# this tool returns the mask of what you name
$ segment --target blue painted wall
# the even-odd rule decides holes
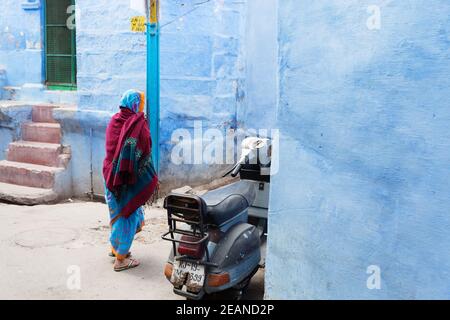
[[[0,69],[6,70],[7,74],[7,80],[6,85],[15,86],[21,86],[26,83],[39,83],[43,80],[42,71],[42,55],[41,22],[41,12],[39,9],[27,10],[21,5],[26,1],[10,0],[2,0],[1,4],[0,19]]]
[[[213,179],[218,178],[226,165],[185,165],[177,166],[173,164],[169,157],[174,145],[171,139],[172,131],[178,128],[186,128],[193,136],[194,121],[202,121],[203,132],[211,128],[221,131],[224,135],[237,128],[237,111],[245,107],[245,9],[245,1],[214,0],[194,7],[192,1],[161,1],[161,17],[162,21],[161,38],[161,169],[165,183],[178,186],[208,183]],[[206,139],[200,148],[204,150],[209,140]],[[195,148],[197,148],[200,141],[194,140]]]
[[[6,157],[6,150],[9,144],[13,141],[19,140],[21,136],[21,123],[28,121],[31,121],[31,113],[32,107],[25,103],[16,103],[12,104],[3,102],[5,101],[0,101],[0,160],[4,160]]]
[[[269,251],[266,273],[267,298],[334,299],[346,298],[389,299],[448,299],[450,291],[450,196],[450,133],[448,126],[450,119],[450,2],[443,0],[413,1],[309,1],[279,0],[280,87],[278,121],[283,136],[280,149],[280,173],[273,178],[271,194]],[[369,265],[379,266],[381,271],[381,290],[369,290],[366,285]],[[381,8],[381,29],[369,30],[366,21],[372,14],[367,11],[368,6],[376,4]]]
[[[227,165],[176,165],[171,162],[170,156],[174,143],[171,139],[173,131],[179,128],[186,128],[193,135],[194,121],[200,121],[203,132],[213,128],[225,133],[234,131],[238,125],[238,113],[245,108],[245,41],[246,1],[219,0],[195,2],[178,0],[166,0],[161,2],[161,124],[161,176],[165,189],[188,184],[197,185],[218,177]],[[118,103],[123,92],[129,88],[145,89],[146,47],[145,34],[130,32],[130,17],[140,14],[129,9],[130,0],[113,1],[101,0],[94,2],[88,0],[77,0],[77,42],[78,90],[74,92],[45,91],[43,86],[20,91],[16,98],[38,102],[42,101],[58,103],[67,102],[78,105],[56,111],[56,116],[63,126],[63,143],[72,146],[71,170],[75,195],[82,195],[91,189],[90,169],[91,161],[86,155],[90,154],[90,145],[95,146],[92,161],[93,170],[94,192],[103,193],[101,170],[104,153],[104,132],[111,115],[118,111]],[[0,13],[0,63],[7,72],[8,84],[20,86],[26,83],[42,84],[42,56],[41,22],[42,8],[28,11],[21,6],[21,1],[6,0]],[[205,140],[200,148],[205,149],[209,140]],[[201,140],[195,140],[196,147],[200,144]]]
[[[71,170],[72,184],[72,188],[74,196],[84,196],[92,190],[94,193],[100,195],[104,193],[104,185],[102,171],[103,160],[105,156],[105,135],[106,127],[110,119],[111,114],[107,112],[88,110],[80,110],[74,109],[62,108],[54,110],[54,117],[61,125],[63,129],[63,143],[70,146],[72,155],[69,170]]]
[[[173,131],[179,128],[185,128],[193,134],[194,121],[202,121],[202,129],[216,128],[225,133],[236,128],[237,110],[243,107],[245,84],[243,37],[245,33],[245,2],[223,1],[212,1],[193,5],[192,1],[169,0],[161,2],[161,77],[161,172],[163,183],[169,187],[207,182],[219,176],[222,166],[194,165],[175,166],[170,159],[171,152],[174,145],[171,139]],[[129,88],[145,89],[146,45],[144,34],[130,32],[130,17],[138,14],[130,9],[128,0],[114,1],[101,0],[94,4],[87,0],[78,0],[77,41],[79,110],[90,110],[110,112],[116,112],[121,94]]]
[[[219,0],[195,3],[190,1],[170,0],[161,2],[161,142],[161,176],[167,188],[188,184],[199,184],[218,177],[224,166],[196,165],[191,164],[179,166],[172,164],[170,156],[174,144],[171,138],[174,129],[185,128],[193,135],[194,121],[200,121],[203,132],[214,127],[224,133],[237,129],[238,111],[245,107],[245,51],[244,46],[246,2],[223,1]],[[92,161],[94,172],[94,191],[102,193],[101,168],[103,158],[104,130],[112,114],[118,110],[118,102],[122,93],[129,88],[145,89],[146,47],[145,34],[130,32],[130,18],[138,14],[129,8],[129,0],[113,1],[101,0],[94,3],[87,0],[77,0],[77,42],[78,92],[45,91],[43,87],[32,87],[17,94],[16,99],[35,101],[77,103],[77,106],[58,111],[57,116],[63,126],[63,142],[72,146],[73,157],[71,164],[75,194],[80,195],[90,190],[90,160],[82,159],[91,144],[90,134],[92,130],[95,150]],[[26,83],[43,84],[41,24],[42,6],[33,10],[25,10],[20,1],[7,0],[3,5],[0,14],[0,69],[6,69],[7,84],[21,87]],[[4,85],[3,72],[0,81]],[[89,120],[90,117],[96,119],[95,123]],[[203,150],[208,141],[204,141]],[[202,141],[196,140],[197,145]]]
[[[278,0],[247,0],[247,7],[246,32],[245,37],[246,59],[245,67],[246,73],[246,107],[239,110],[238,117],[241,127],[248,129],[275,129],[276,125],[278,94],[278,19],[277,11],[278,9]]]

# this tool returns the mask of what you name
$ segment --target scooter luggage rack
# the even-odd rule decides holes
[[[162,239],[168,241],[172,242],[175,259],[190,262],[194,262],[206,265],[210,265],[207,244],[210,235],[206,232],[208,228],[204,222],[204,218],[206,215],[206,205],[200,197],[193,195],[187,195],[169,194],[165,199],[163,208],[167,210],[169,231],[162,236]],[[191,259],[185,256],[176,256],[176,243],[191,245],[205,245],[206,253],[206,261],[199,261]],[[200,239],[197,241],[191,241],[176,239],[174,235],[189,236]],[[183,223],[188,225],[191,227],[192,231],[177,228],[177,223]]]

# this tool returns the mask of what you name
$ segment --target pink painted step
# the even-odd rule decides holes
[[[32,122],[49,123],[54,123],[56,122],[53,116],[53,111],[54,107],[52,106],[39,105],[37,106],[33,106],[32,111]]]
[[[58,167],[62,166],[60,156],[62,152],[62,146],[59,144],[52,144],[39,142],[25,141],[18,141],[16,142],[10,143],[8,150],[7,156],[7,160],[15,162],[21,162],[54,167]]]
[[[53,188],[55,180],[55,174],[64,170],[65,169],[25,163],[2,160],[0,163],[0,182],[30,187],[50,189]]]
[[[22,139],[26,141],[31,141],[49,143],[59,144],[61,140],[61,128],[59,123],[49,123],[33,122],[23,124],[22,129]]]

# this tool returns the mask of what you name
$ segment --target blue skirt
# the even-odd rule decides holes
[[[112,251],[119,260],[123,260],[129,254],[135,235],[142,230],[145,222],[144,210],[140,207],[127,218],[120,216],[119,207],[114,195],[105,187],[105,198],[109,208],[111,223],[111,231],[110,240],[112,248]]]

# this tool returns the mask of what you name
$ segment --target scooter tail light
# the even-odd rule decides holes
[[[220,287],[230,282],[230,277],[229,273],[224,272],[226,273],[216,274],[209,274],[208,277],[208,286],[213,287]]]
[[[178,247],[178,252],[179,254],[198,259],[202,258],[204,254],[204,244],[194,244],[180,243]],[[199,238],[191,236],[184,235],[181,237],[181,241],[195,242],[199,241]]]
[[[173,265],[169,263],[166,263],[164,270],[164,274],[166,278],[170,281],[171,277],[172,277],[173,269]]]

